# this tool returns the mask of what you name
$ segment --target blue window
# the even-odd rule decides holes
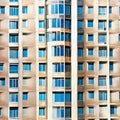
[[[114,67],[114,66],[113,62],[110,62],[109,69],[111,71],[113,71]]]
[[[9,112],[9,117],[14,119],[17,118],[18,118],[18,107],[10,107]]]
[[[118,40],[120,41],[120,33],[118,36]]]
[[[23,28],[27,27],[27,20],[22,20],[22,26]]]
[[[64,68],[65,67],[64,63],[54,63],[53,66],[53,72],[64,72],[65,71]]]
[[[12,6],[10,6],[9,10],[10,8],[9,13],[9,15],[12,16],[18,16],[18,7]]]
[[[93,41],[94,39],[94,38],[93,34],[89,34],[88,37],[88,41]]]
[[[71,13],[71,9],[69,5],[65,5],[65,13],[66,15],[70,15]]]
[[[39,86],[42,87],[46,86],[46,82],[45,78],[39,78]]]
[[[98,14],[101,15],[106,15],[107,11],[107,7],[105,6],[99,6]]]
[[[66,92],[65,95],[65,102],[71,102],[71,93],[70,92]]]
[[[54,78],[53,81],[53,87],[64,87],[65,86],[64,79],[65,78]]]
[[[113,77],[111,75],[109,78],[109,83],[111,87],[113,83]]]
[[[44,92],[40,92],[39,95],[39,101],[46,101],[46,93]]]
[[[79,33],[78,36],[78,42],[83,42],[84,41],[84,37],[83,33]]]
[[[114,49],[110,48],[109,55],[111,57],[113,57],[113,50]]]
[[[22,8],[22,12],[23,14],[27,14],[28,12],[28,7],[27,6],[23,6]]]
[[[117,106],[110,106],[110,114],[113,115],[117,114]]]
[[[90,77],[89,79],[88,77],[88,84],[90,85],[94,85],[94,78]]]
[[[89,71],[93,71],[94,69],[94,63],[90,62],[89,64],[88,62],[88,69]]]
[[[9,102],[18,102],[18,93],[9,93]]]
[[[65,97],[64,99],[64,93],[53,93],[53,102],[64,102]]]
[[[62,14],[64,13],[64,8],[63,4],[59,4],[59,13]]]
[[[5,14],[5,7],[4,6],[0,6],[0,14]]]
[[[44,7],[39,7],[38,12],[41,16],[42,15],[46,12],[45,11]]]
[[[83,71],[84,67],[84,64],[82,63],[78,63],[78,71]]]
[[[106,34],[99,34],[98,37],[98,43],[102,43],[106,44]]]
[[[101,30],[106,30],[106,24],[107,26],[106,21],[107,20],[99,20],[98,23],[98,29]]]
[[[89,110],[89,114],[94,114],[94,107],[89,107],[88,110]]]
[[[55,56],[64,56],[64,48],[66,47],[62,46],[53,46],[52,49],[52,55]]]
[[[5,86],[5,78],[0,78],[0,86]]]
[[[18,73],[18,64],[11,64],[10,67],[10,73]]]
[[[23,50],[23,55],[21,56],[25,57],[28,57],[28,50],[29,49],[25,48]]]
[[[46,64],[44,63],[40,63],[39,66],[39,72],[45,72],[46,70]]]
[[[12,29],[18,29],[18,21],[10,21],[9,24],[9,28]]]
[[[93,14],[93,7],[89,6],[91,7],[88,7],[88,14]]]
[[[98,85],[101,86],[106,86],[106,76],[99,76],[98,79]]]
[[[109,28],[112,28],[112,21],[109,21]]]
[[[78,29],[84,28],[83,27],[83,20],[78,20]]]
[[[83,77],[79,77],[81,78],[78,78],[78,86],[83,86],[84,85],[84,81]]]
[[[43,21],[39,21],[39,28],[44,28],[45,26],[45,22]]]
[[[66,29],[70,29],[71,27],[71,21],[67,19],[65,21],[65,27]],[[62,27],[62,26],[61,25],[61,27]]]
[[[31,63],[23,63],[23,71],[27,71],[25,72],[31,71]]]
[[[88,92],[89,98],[90,99],[94,99],[94,91],[90,91]]]
[[[27,101],[28,99],[28,92],[23,92],[22,99],[23,100]]]
[[[99,54],[98,52],[99,56],[100,57],[107,57],[107,49],[103,47],[102,47],[100,48],[99,49]]]
[[[71,55],[71,48],[66,46],[65,47],[65,55],[66,57],[70,57]]]
[[[44,58],[46,55],[46,50],[44,49],[39,49],[39,56],[40,58]]]
[[[18,2],[18,0],[8,0],[11,2]]]
[[[109,14],[113,13],[112,12],[112,7],[109,7]]]
[[[3,71],[4,69],[4,64],[2,63],[0,63],[0,71]]]
[[[2,108],[0,108],[0,118],[2,115]]]
[[[105,91],[99,91],[99,100],[102,101],[106,101],[107,99],[107,92]]]
[[[39,37],[39,42],[45,42],[45,35],[43,34],[39,34],[39,35],[38,39]]]
[[[83,92],[78,92],[78,101],[83,101]]]
[[[45,108],[39,108],[39,116],[45,116]]]
[[[70,88],[71,86],[71,82],[70,78],[65,78],[65,86],[66,88]]]
[[[9,37],[9,42],[12,43],[18,43],[18,34],[10,34]]]
[[[78,55],[79,57],[84,56],[84,52],[83,48],[78,48]]]
[[[18,48],[10,48],[10,59],[17,59],[18,57]]]
[[[84,115],[84,107],[78,107],[78,116]]]
[[[18,79],[16,78],[10,78],[9,87],[12,88],[18,88]]]
[[[94,55],[94,51],[93,48],[89,48],[88,51],[88,56],[93,56]]]
[[[82,6],[78,6],[78,15],[82,15],[83,13],[83,7]]]
[[[93,26],[93,20],[88,20],[88,24],[87,27],[92,28]]]

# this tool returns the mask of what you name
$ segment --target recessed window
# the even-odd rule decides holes
[[[18,21],[10,21],[9,24],[9,28],[12,29],[18,29]]]
[[[94,54],[94,49],[92,48],[88,48],[88,56],[93,56]]]
[[[39,26],[37,27],[41,28],[45,28],[45,22],[43,21],[39,21]]]
[[[94,91],[89,91],[88,94],[89,99],[94,99]]]
[[[18,43],[18,34],[9,34],[9,42],[12,43]]]
[[[0,78],[0,86],[5,86],[5,78]]]
[[[57,56],[64,56],[65,47],[63,46],[53,46],[52,49],[52,54],[54,57]]]
[[[101,30],[106,30],[106,26],[107,24],[106,20],[99,20],[98,23],[98,29]]]
[[[0,118],[2,115],[2,108],[0,108]]]
[[[18,7],[14,6],[10,6],[9,11],[10,16],[18,16]]]
[[[98,43],[105,44],[106,44],[107,38],[106,34],[98,34]]]
[[[8,0],[11,2],[18,2],[18,0]]]
[[[4,70],[4,64],[2,63],[0,63],[0,72]]]
[[[27,101],[28,99],[28,92],[23,92],[22,99],[22,100]]]
[[[18,59],[18,48],[10,48],[10,59]]]
[[[82,6],[78,6],[78,10],[77,8],[78,12],[78,15],[82,15],[83,13],[83,7]]]
[[[23,63],[23,71],[27,71],[25,72],[30,71],[31,71],[31,63]]]
[[[93,20],[88,20],[87,26],[88,28],[92,28],[93,26]]]
[[[110,5],[109,10],[109,14],[113,13],[112,12],[112,7]]]
[[[84,115],[84,107],[78,107],[78,116]]]
[[[106,86],[106,76],[99,76],[98,79],[98,85],[101,86]]]
[[[42,101],[40,102],[46,101],[46,93],[44,92],[40,92],[39,95],[39,101]]]
[[[46,12],[45,11],[44,7],[39,7],[38,10],[38,14],[42,15]]]
[[[9,93],[9,102],[18,102],[18,93],[12,92],[14,93]]]
[[[46,79],[44,78],[39,78],[39,86],[41,87],[45,87],[46,85]]]
[[[88,65],[88,71],[94,71],[94,63],[93,62],[89,62]]]
[[[23,57],[28,57],[28,49],[27,48],[23,48]]]
[[[78,42],[83,42],[84,41],[84,37],[83,33],[78,33]]]
[[[94,107],[90,107],[88,108],[89,114],[94,114]]]
[[[5,7],[4,6],[0,6],[0,14],[5,14]]]
[[[78,71],[83,71],[84,67],[84,64],[82,63],[78,63]]]
[[[27,27],[27,20],[22,20],[22,26],[23,28]]]
[[[39,116],[45,116],[45,108],[39,108]]]
[[[90,77],[89,79],[88,77],[88,84],[90,85],[94,85],[94,78]]]
[[[22,12],[23,14],[27,14],[28,12],[28,7],[27,6],[23,6],[22,8]]]
[[[44,63],[39,63],[39,72],[45,72],[46,70],[46,64]]]
[[[9,112],[9,117],[13,119],[19,118],[18,117],[18,107],[10,107]]]
[[[83,86],[84,84],[84,78],[83,77],[79,77],[78,80],[78,86]]]
[[[10,78],[9,85],[10,88],[18,88],[18,78]]]
[[[93,34],[89,34],[88,37],[88,41],[90,42],[94,40],[94,38]]]
[[[78,48],[78,56],[80,57],[84,56],[84,52],[83,48]]]
[[[88,8],[88,12],[87,10],[88,14],[93,14],[93,8],[94,7],[90,6]]]
[[[106,15],[107,11],[107,7],[105,6],[99,6],[98,13],[100,15]]]
[[[83,101],[83,92],[78,92],[78,101]]]
[[[105,91],[99,91],[99,100],[102,101],[106,101],[107,99],[107,92]]]
[[[64,66],[65,68],[65,64],[63,63],[53,63],[53,72],[64,72],[65,71]]]
[[[39,42],[45,42],[45,35],[43,34],[39,34],[38,38],[39,40]]]
[[[83,20],[78,20],[78,29],[84,28],[83,27]]]
[[[10,64],[9,71],[10,69],[10,73],[18,73],[18,64]]]

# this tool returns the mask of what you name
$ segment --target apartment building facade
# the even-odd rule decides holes
[[[0,120],[120,120],[120,0],[0,0]]]

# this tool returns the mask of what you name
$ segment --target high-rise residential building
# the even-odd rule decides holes
[[[0,120],[120,120],[120,0],[0,0]]]

